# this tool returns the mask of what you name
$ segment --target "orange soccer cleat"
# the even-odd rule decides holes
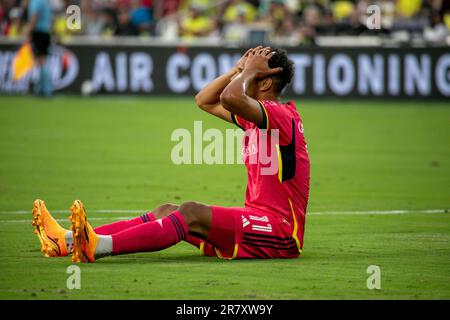
[[[58,222],[54,219],[46,207],[44,201],[38,199],[34,201],[34,206],[32,211],[33,219],[32,224],[34,228],[34,232],[37,236],[41,244],[41,250],[45,257],[63,257],[69,254],[66,243],[66,236],[67,230],[60,226]]]
[[[74,247],[72,259],[73,262],[95,262],[95,250],[99,241],[99,237],[94,231],[90,225],[87,221],[86,213],[84,206],[80,200],[76,200],[71,207],[72,214],[69,219],[72,223],[71,230],[73,231]]]

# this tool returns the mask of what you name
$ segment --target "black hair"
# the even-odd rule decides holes
[[[282,67],[283,69],[282,71],[271,76],[273,83],[274,89],[279,95],[283,90],[292,80],[294,73],[294,65],[293,61],[289,59],[286,51],[282,49],[275,49],[270,50],[275,53],[269,60],[268,64],[270,68]]]

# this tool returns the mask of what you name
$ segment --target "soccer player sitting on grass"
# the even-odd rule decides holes
[[[245,131],[243,143],[243,159],[248,171],[248,180],[244,207],[226,207],[212,206],[194,202],[186,202],[180,205],[165,204],[140,217],[125,221],[120,221],[93,229],[88,222],[83,204],[77,200],[71,208],[71,231],[62,228],[52,217],[41,200],[35,200],[33,212],[33,224],[41,244],[41,249],[46,256],[65,256],[73,252],[72,262],[93,262],[100,257],[140,252],[148,252],[162,250],[184,240],[198,247],[204,255],[228,259],[235,258],[295,258],[301,254],[309,189],[310,165],[303,133],[303,125],[293,102],[283,103],[279,102],[280,93],[293,77],[293,63],[289,60],[285,51],[273,50],[259,46],[246,52],[233,69],[215,79],[197,94],[196,101],[201,109],[226,121],[234,123]],[[249,161],[250,157],[260,152],[259,147],[264,131],[269,144],[273,144],[270,150],[277,150],[277,171],[270,174],[262,172],[267,165],[259,161]]]

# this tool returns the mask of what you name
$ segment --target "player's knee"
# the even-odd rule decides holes
[[[179,206],[174,204],[169,203],[165,203],[167,204],[164,204],[159,207],[161,211],[167,212],[169,213],[174,211],[178,209]]]
[[[204,205],[197,202],[191,201],[190,201],[182,203],[178,209],[178,212],[184,217],[187,224],[189,225],[198,222],[199,217],[199,213],[200,213],[204,206]]]
[[[158,207],[153,210],[153,214],[155,218],[156,219],[160,219],[167,216],[173,212],[174,211],[178,209],[178,206],[174,204],[167,203]]]

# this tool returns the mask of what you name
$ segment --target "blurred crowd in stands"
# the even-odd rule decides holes
[[[154,37],[164,41],[183,39],[188,41],[203,38],[213,41],[224,39],[229,42],[238,44],[246,42],[250,36],[258,40],[258,36],[270,41],[291,45],[314,44],[316,37],[324,35],[351,35],[355,36],[376,34],[387,36],[400,32],[409,36],[416,36],[432,42],[442,42],[450,33],[450,0],[268,0],[224,0],[220,1],[200,0],[45,0],[50,2],[54,12],[53,35],[59,39],[76,35],[99,36],[103,37],[126,36]],[[28,0],[0,0],[0,32],[3,37],[18,38],[26,21]],[[81,10],[81,28],[77,30],[69,30],[66,25],[67,17],[66,9],[70,5],[78,5]],[[371,5],[376,5],[381,9],[380,29],[369,29],[366,23],[368,16],[367,7]]]

